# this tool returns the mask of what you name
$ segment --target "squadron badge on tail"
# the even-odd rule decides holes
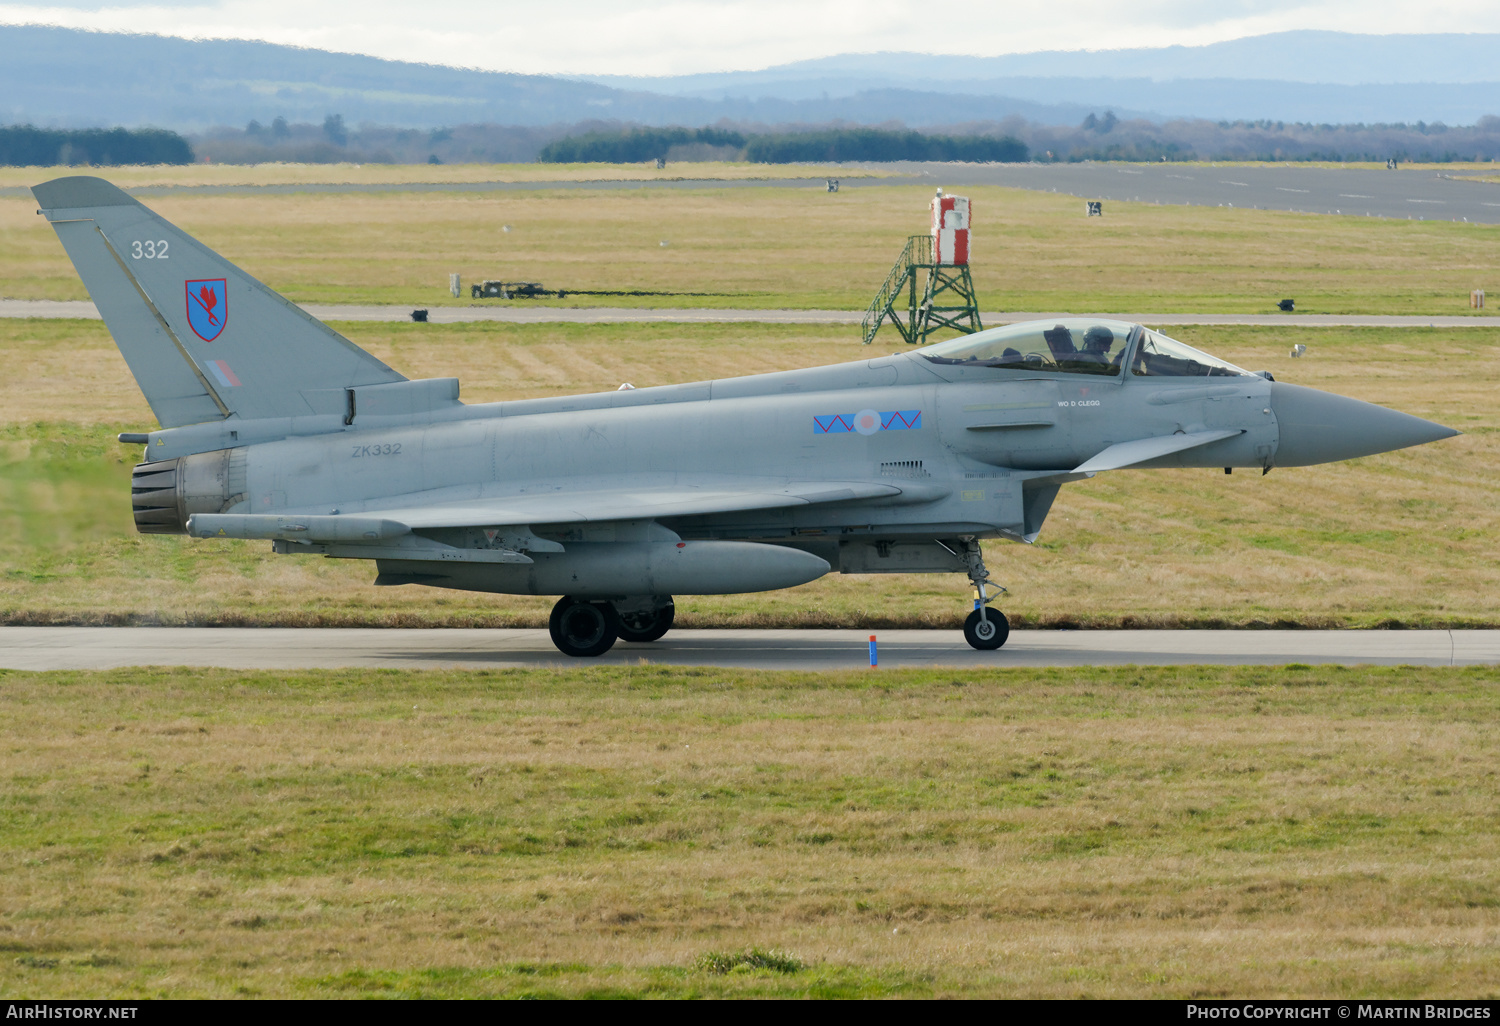
[[[199,338],[210,343],[220,335],[227,320],[227,279],[211,279],[186,281],[184,285],[186,297],[187,316],[190,327]]]

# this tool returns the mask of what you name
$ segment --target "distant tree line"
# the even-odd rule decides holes
[[[23,166],[89,165],[98,166],[177,164],[188,164],[194,162],[194,152],[187,140],[175,132],[159,129],[45,129],[25,125],[0,127],[0,166]]]
[[[1264,120],[1215,122],[1195,119],[1181,119],[1158,123],[1142,119],[1121,120],[1108,110],[1102,115],[1091,114],[1075,127],[1038,125],[1018,118],[953,126],[949,129],[987,134],[1012,133],[1028,144],[1035,160],[1075,162],[1087,160],[1149,161],[1216,160],[1382,162],[1388,160],[1432,162],[1489,161],[1500,159],[1500,118],[1486,115],[1471,126],[1449,126],[1441,123],[1317,124]]]
[[[739,150],[747,145],[746,137],[738,132],[715,128],[690,129],[677,127],[661,128],[646,127],[617,131],[593,131],[578,135],[569,135],[546,144],[535,159],[541,163],[639,163],[666,157],[673,148],[696,144],[712,147],[731,147]]]
[[[861,128],[751,136],[746,145],[745,160],[758,163],[874,161],[1026,162],[1029,148],[1011,135],[998,137],[980,135],[960,136],[925,134],[914,131],[897,131]]]
[[[920,160],[1077,162],[1086,161],[1266,160],[1271,161],[1500,161],[1500,117],[1483,117],[1473,126],[1448,126],[1440,123],[1319,125],[1265,120],[1225,122],[1189,119],[1161,122],[1121,118],[1107,111],[1090,115],[1074,126],[1043,125],[1019,117],[939,126],[930,131],[826,125],[721,124],[703,128],[637,126],[603,121],[537,126],[467,124],[426,130],[349,123],[334,113],[320,123],[251,122],[244,128],[217,127],[191,138],[191,152],[217,163],[301,162],[427,163],[613,162],[731,160],[815,162]],[[98,157],[77,155],[72,162],[99,162]],[[55,146],[44,164],[57,161]]]
[[[291,122],[279,115],[265,123],[253,119],[243,129],[225,126],[215,127],[192,137],[194,151],[215,163],[240,164],[279,162],[308,163],[522,163],[534,161],[542,146],[571,132],[585,132],[605,126],[604,121],[562,126],[512,126],[489,124],[469,124],[429,129],[400,128],[365,124],[351,126],[338,114],[329,114],[321,123]]]
[[[914,131],[898,131],[869,128],[841,128],[812,131],[748,134],[721,128],[639,128],[565,136],[543,147],[536,160],[548,163],[630,163],[670,157],[676,149],[695,146],[738,149],[734,157],[756,163],[778,163],[864,161],[933,161],[1024,162],[1029,158],[1026,145],[1013,137],[928,135]]]

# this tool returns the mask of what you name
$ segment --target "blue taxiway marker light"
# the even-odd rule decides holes
[[[877,651],[877,646],[876,635],[869,635],[869,652],[870,666],[874,667],[878,666]]]

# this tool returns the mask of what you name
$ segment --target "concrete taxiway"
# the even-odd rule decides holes
[[[867,669],[869,632],[849,630],[679,630],[652,644],[620,644],[596,661],[560,656],[542,629],[373,629],[0,627],[0,667],[21,670],[103,669],[143,665],[216,667],[233,669],[390,668],[483,668],[651,664],[716,666],[779,670]],[[1500,663],[1500,630],[1326,631],[1014,631],[1003,650],[979,653],[966,645],[958,631],[895,630],[876,632],[881,667],[1038,667],[1212,664],[1218,665],[1357,664],[1448,666]]]
[[[860,324],[865,311],[764,309],[561,307],[534,305],[524,300],[500,301],[484,306],[429,307],[428,321],[434,323],[502,322],[507,323],[709,323]],[[1292,327],[1482,327],[1500,323],[1500,314],[1428,316],[1396,315],[1147,313],[1102,313],[1097,316],[1161,327],[1192,325],[1232,325]],[[0,318],[100,319],[93,302],[84,301],[17,300],[0,300]],[[302,309],[323,321],[400,322],[412,320],[410,306],[308,304]],[[1076,312],[1042,311],[982,312],[982,322],[990,327],[1023,321],[1078,316]]]

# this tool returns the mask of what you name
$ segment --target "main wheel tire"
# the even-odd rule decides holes
[[[618,615],[619,623],[618,636],[623,641],[637,643],[647,643],[660,639],[669,631],[673,624],[675,616],[675,604],[669,599],[664,606],[652,612],[641,612]]]
[[[613,606],[607,603],[591,603],[564,596],[555,606],[549,620],[551,638],[556,646],[563,654],[575,657],[596,657],[608,651],[618,638],[619,622]]]
[[[1010,628],[1007,618],[1000,611],[987,607],[981,619],[981,610],[975,609],[966,620],[964,627],[965,639],[971,647],[980,650],[995,650],[1003,646],[1008,638]]]

